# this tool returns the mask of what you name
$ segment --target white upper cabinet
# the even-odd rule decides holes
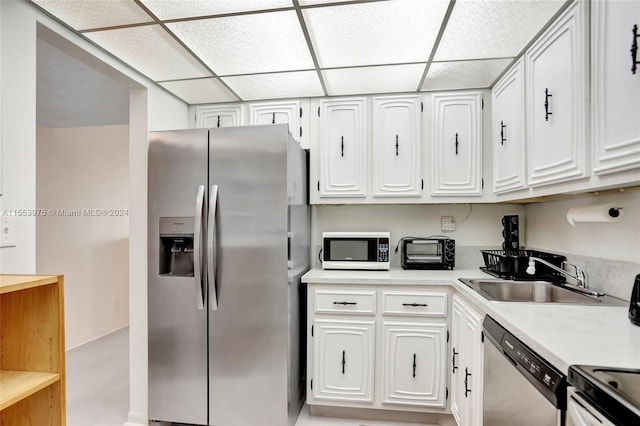
[[[481,148],[482,136],[482,121],[481,108],[482,96],[480,92],[443,92],[431,94],[432,162],[432,176],[431,183],[433,196],[482,196]]]
[[[366,197],[367,178],[367,121],[366,117],[367,101],[364,97],[333,100],[324,100],[320,102],[319,171],[319,185],[320,197]]]
[[[222,105],[209,105],[197,106],[195,109],[196,128],[210,128],[236,126],[244,125],[244,106],[241,104],[226,104]]]
[[[372,129],[373,150],[372,155],[373,197],[420,197],[422,193],[421,150],[421,97],[417,95],[408,96],[389,96],[373,98]]]
[[[309,128],[308,123],[309,109],[307,100],[286,100],[288,101],[249,103],[249,125],[256,125],[276,124],[287,123],[289,126],[289,130],[295,140],[299,142],[304,149],[309,147],[308,137],[305,133],[305,129]]]
[[[581,1],[572,4],[527,51],[525,56],[527,77],[526,93],[528,184],[534,186],[562,182],[587,176],[586,156],[588,145],[586,126],[588,94],[587,63],[588,29],[587,2]]]
[[[492,137],[491,148],[493,155],[493,188],[495,193],[502,193],[525,188],[526,184],[525,153],[524,118],[524,64],[521,58],[514,65],[501,79],[494,87],[492,93]]]
[[[640,64],[634,64],[630,52],[634,43],[640,43],[640,38],[633,36],[633,29],[636,25],[636,35],[640,33],[640,1],[596,1],[591,3],[591,53],[592,135],[594,159],[593,173],[597,175],[632,169],[640,167]]]

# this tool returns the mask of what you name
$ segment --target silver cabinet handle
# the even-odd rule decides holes
[[[196,303],[198,310],[204,310],[203,281],[201,271],[202,252],[201,248],[202,234],[202,219],[204,203],[205,187],[204,185],[199,185],[197,191],[195,207],[194,241],[193,245],[194,267],[194,278],[196,289],[196,294],[197,298]]]
[[[216,277],[217,263],[217,243],[216,222],[218,195],[218,185],[212,185],[210,192],[207,235],[207,247],[208,251],[207,274],[209,288],[210,310],[218,310],[217,289]]]

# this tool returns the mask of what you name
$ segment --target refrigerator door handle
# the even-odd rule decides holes
[[[208,219],[207,242],[208,255],[207,270],[210,304],[211,310],[218,310],[217,287],[216,279],[217,259],[217,236],[216,223],[218,196],[218,185],[212,185],[211,187],[209,204]]]
[[[195,209],[194,239],[193,248],[194,272],[194,278],[196,289],[196,293],[197,299],[196,304],[198,310],[204,310],[203,283],[201,269],[202,252],[201,248],[202,234],[202,218],[205,194],[205,185],[199,185],[197,191]]]

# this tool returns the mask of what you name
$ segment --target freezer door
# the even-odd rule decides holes
[[[197,258],[203,253],[206,218],[207,151],[208,130],[199,130],[150,133],[149,147],[148,248],[148,310],[149,332],[148,358],[149,364],[149,418],[152,420],[207,425],[207,311],[204,307],[205,301],[206,282],[203,278],[204,264]]]
[[[287,260],[287,151],[288,131],[286,125],[210,129],[210,175],[209,188],[217,185],[216,242],[208,261],[216,260],[216,278],[208,283],[216,286],[217,302],[214,308],[209,304],[209,329],[210,337],[209,366],[210,424],[218,426],[235,425],[287,425],[288,303]]]

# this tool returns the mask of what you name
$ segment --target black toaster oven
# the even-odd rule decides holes
[[[455,240],[444,237],[434,237],[422,238],[406,237],[402,239],[401,265],[403,269],[448,269],[453,270],[455,265]]]

